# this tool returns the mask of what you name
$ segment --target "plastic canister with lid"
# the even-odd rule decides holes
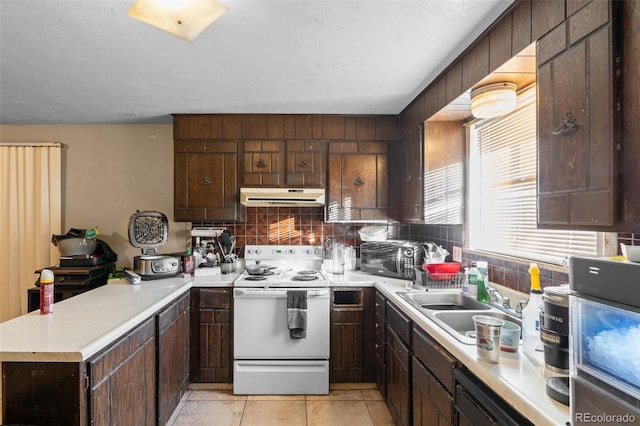
[[[569,285],[546,287],[543,293],[543,307],[540,317],[540,336],[544,346],[544,355],[545,365],[552,371],[560,373],[568,374],[569,368]]]
[[[49,314],[53,312],[54,296],[54,275],[52,271],[48,269],[44,269],[41,271],[39,283],[40,289],[40,314],[44,315]]]

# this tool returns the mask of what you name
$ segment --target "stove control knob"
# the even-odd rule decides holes
[[[322,252],[320,248],[316,247],[315,249],[314,247],[313,254],[316,256],[321,256],[322,254]]]
[[[255,248],[254,253],[258,255],[261,254],[261,250],[260,249],[256,249]]]
[[[296,251],[294,250],[296,249],[291,248],[293,249],[289,249],[288,252],[290,255],[294,255]]]
[[[253,252],[253,250],[249,248],[248,247],[245,251],[245,254],[252,254]]]
[[[309,255],[313,254],[312,253],[312,250],[310,249],[305,249],[304,252],[304,254]]]

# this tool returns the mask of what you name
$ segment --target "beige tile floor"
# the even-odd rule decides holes
[[[168,424],[172,426],[194,425],[223,426],[237,425],[242,426],[276,426],[280,425],[293,426],[320,426],[341,425],[356,426],[365,425],[390,426],[394,424],[390,414],[381,395],[374,384],[364,383],[360,384],[332,384],[329,395],[313,395],[269,396],[263,395],[249,396],[233,395],[231,388],[213,389],[203,389],[195,386],[186,393]]]

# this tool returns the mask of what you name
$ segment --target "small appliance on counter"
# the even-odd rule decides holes
[[[129,240],[132,246],[142,249],[142,255],[134,257],[134,271],[140,276],[142,280],[147,280],[174,277],[180,273],[180,266],[181,260],[179,255],[165,255],[157,253],[157,249],[165,244],[168,238],[168,221],[166,216],[162,213],[155,211],[137,211],[130,218],[128,232]]]
[[[95,237],[95,232],[92,238],[85,237],[89,230],[72,228],[65,235],[52,235],[52,243],[60,249],[61,257],[58,265],[45,268],[54,272],[54,285],[63,287],[67,289],[92,289],[107,283],[109,274],[114,270],[117,259],[117,255],[106,242]],[[39,277],[35,284],[39,287]],[[41,269],[35,272],[40,274]]]
[[[385,241],[363,241],[360,246],[361,260],[361,271],[373,274],[395,278],[409,280],[415,280],[416,276],[415,272],[415,268],[421,264],[423,257],[422,247],[421,243],[412,241],[387,240]]]
[[[593,424],[594,419],[604,419],[602,423],[635,423],[640,417],[640,325],[640,292],[638,288],[638,278],[640,274],[640,263],[611,260],[605,258],[569,257],[570,297],[569,310],[570,318],[570,342],[569,353],[571,425]]]
[[[55,303],[107,284],[109,276],[115,269],[115,264],[118,255],[111,249],[107,243],[99,239],[95,239],[94,251],[79,255],[77,250],[65,251],[57,265],[44,268],[50,270],[54,275],[54,299]],[[27,303],[28,313],[39,309],[39,297],[40,275],[42,269],[34,271],[39,275],[35,283],[35,287],[27,290]],[[60,249],[59,240],[57,245]]]

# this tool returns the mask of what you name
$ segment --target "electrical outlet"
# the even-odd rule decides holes
[[[454,263],[455,262],[461,262],[462,260],[462,248],[457,246],[453,246],[453,255],[452,255]]]

